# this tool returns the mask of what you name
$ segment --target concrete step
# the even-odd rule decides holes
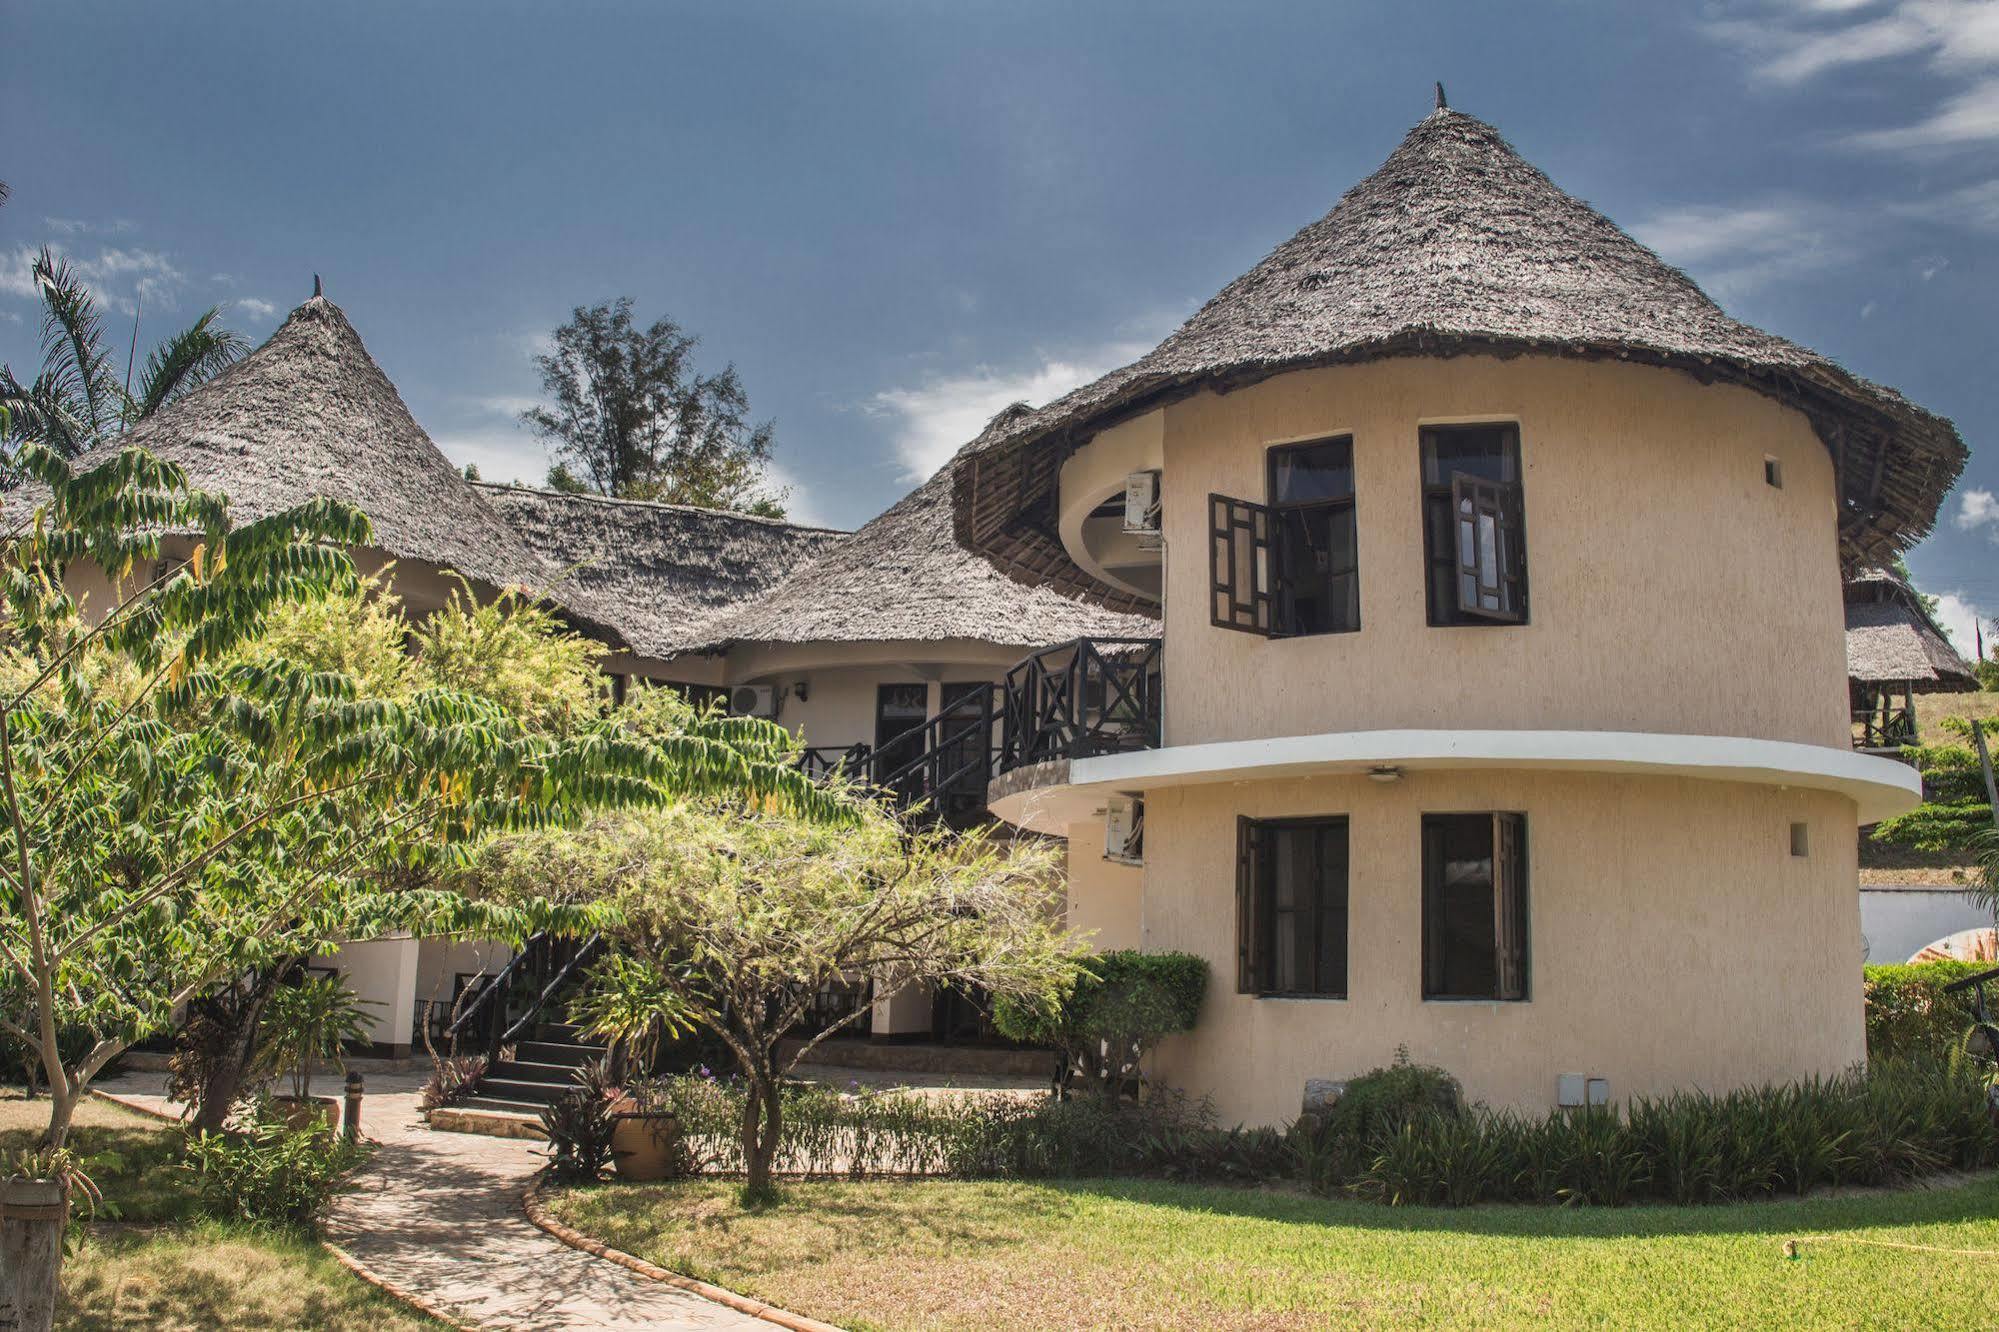
[[[534,1040],[519,1042],[516,1048],[516,1059],[523,1062],[562,1065],[573,1068],[585,1063],[602,1059],[609,1053],[606,1046],[561,1041]]]
[[[566,1089],[577,1085],[576,1075],[578,1064],[517,1060],[501,1060],[485,1073],[486,1078],[513,1081],[550,1083]]]
[[[549,1103],[541,1101],[521,1099],[506,1095],[481,1091],[475,1091],[458,1102],[456,1108],[468,1108],[497,1111],[520,1115],[539,1121],[539,1116]]]
[[[546,1135],[540,1125],[538,1114],[506,1109],[499,1106],[466,1102],[453,1106],[436,1108],[429,1113],[429,1124],[433,1131],[468,1133],[502,1138],[546,1140]]]
[[[540,1105],[551,1104],[566,1097],[574,1088],[574,1084],[565,1082],[532,1081],[487,1075],[480,1079],[472,1096],[521,1104]]]

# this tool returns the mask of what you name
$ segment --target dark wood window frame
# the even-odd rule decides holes
[[[1261,503],[1210,493],[1210,575],[1211,625],[1268,637],[1314,637],[1329,633],[1357,632],[1360,627],[1357,589],[1352,623],[1304,630],[1294,621],[1285,592],[1291,581],[1282,563],[1284,525],[1324,513],[1330,526],[1345,518],[1354,552],[1351,568],[1341,571],[1359,580],[1355,487],[1352,482],[1352,435],[1330,435],[1270,447],[1266,452],[1266,488],[1270,503]],[[1347,450],[1348,489],[1344,496],[1298,501],[1280,500],[1279,465],[1284,456],[1329,445],[1344,445]]]
[[[1476,1001],[1525,1002],[1531,999],[1530,892],[1526,814],[1516,811],[1424,812],[1421,821],[1422,929],[1422,991],[1425,1001]],[[1487,993],[1452,985],[1448,976],[1443,841],[1452,829],[1468,830],[1474,820],[1489,820],[1491,953],[1491,985]]]
[[[1351,853],[1348,816],[1342,815],[1270,819],[1238,818],[1237,924],[1238,959],[1237,992],[1263,998],[1347,999],[1350,983],[1351,897]],[[1279,907],[1275,879],[1278,867],[1274,843],[1278,833],[1317,833],[1312,849],[1317,875],[1309,905],[1299,902],[1295,888],[1291,906]],[[1303,931],[1313,945],[1307,950],[1312,974],[1304,987],[1276,985],[1278,938],[1288,919],[1292,931]],[[1317,946],[1321,935],[1337,921],[1337,967],[1328,967]],[[1339,869],[1336,890],[1329,892],[1324,873],[1335,860]]]
[[[1527,625],[1530,601],[1520,432],[1517,422],[1495,422],[1423,426],[1419,432],[1419,475],[1425,559],[1425,616],[1430,626]],[[1500,478],[1482,477],[1454,468],[1436,456],[1452,436],[1500,433]],[[1438,583],[1443,582],[1448,593],[1440,596]],[[1440,600],[1448,606],[1440,613]]]

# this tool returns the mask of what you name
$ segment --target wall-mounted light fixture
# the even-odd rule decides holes
[[[801,703],[808,700],[808,682],[803,679],[794,684],[791,691],[794,698]]]
[[[1377,782],[1386,784],[1400,781],[1404,775],[1402,767],[1394,765],[1377,765],[1370,768],[1367,774],[1370,779]]]

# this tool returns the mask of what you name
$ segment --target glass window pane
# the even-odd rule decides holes
[[[1352,497],[1354,489],[1351,439],[1342,438],[1309,444],[1282,447],[1270,450],[1269,498],[1272,504],[1306,503]]]

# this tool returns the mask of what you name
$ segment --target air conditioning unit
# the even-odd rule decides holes
[[[778,692],[774,686],[745,685],[733,687],[730,694],[730,711],[732,715],[774,719],[778,713]]]
[[[1105,860],[1133,865],[1143,865],[1144,804],[1142,798],[1131,796],[1115,796],[1108,800],[1105,811]]]
[[[1157,469],[1133,472],[1127,476],[1125,486],[1123,531],[1138,538],[1141,546],[1149,549],[1157,548],[1161,539],[1160,473]]]

